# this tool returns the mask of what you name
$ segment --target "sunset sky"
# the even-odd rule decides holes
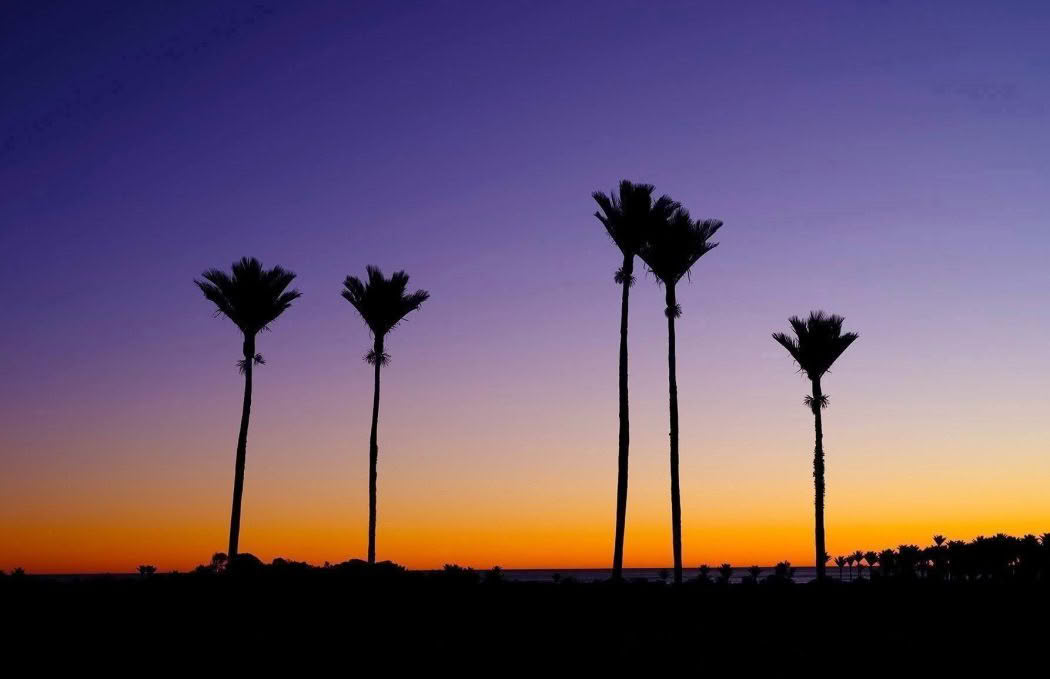
[[[267,364],[256,371],[241,536],[242,551],[316,562],[365,557],[368,431],[372,392],[368,330],[339,294],[343,278],[370,265],[407,272],[432,298],[388,338],[380,420],[378,557],[411,566],[608,567],[612,558],[617,440],[618,253],[593,215],[592,190],[609,191],[622,177],[654,184],[699,216],[723,219],[719,244],[679,287],[678,370],[685,563],[813,565],[812,416],[801,403],[808,386],[770,334],[813,308],[839,313],[860,337],[826,377],[827,547],[832,554],[998,532],[1050,532],[1050,4],[1042,2],[466,2],[6,3],[0,10],[0,271],[0,568],[44,572],[130,571],[143,562],[183,571],[226,548],[241,391],[239,332],[201,297],[193,277],[246,255],[295,270],[303,297],[258,340]],[[631,468],[625,566],[671,565],[667,421],[666,331],[662,294],[650,277],[638,276],[631,307]]]

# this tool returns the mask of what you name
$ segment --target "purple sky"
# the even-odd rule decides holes
[[[342,278],[372,265],[404,270],[433,297],[391,340],[383,429],[389,447],[430,445],[433,466],[453,476],[466,470],[538,502],[566,503],[573,483],[593,484],[602,535],[611,530],[615,444],[616,252],[593,217],[592,189],[609,190],[622,177],[653,183],[700,216],[724,219],[719,248],[702,260],[680,293],[679,361],[685,443],[695,441],[696,479],[735,478],[705,496],[730,498],[766,460],[788,459],[803,483],[799,503],[805,516],[807,426],[802,384],[768,334],[813,307],[841,313],[862,337],[829,379],[831,464],[861,480],[905,464],[921,483],[936,484],[961,465],[978,477],[1006,468],[1012,478],[1030,475],[1050,442],[1047,393],[1050,280],[1050,5],[1042,2],[885,2],[798,3],[374,3],[227,3],[15,3],[0,10],[0,284],[6,304],[0,334],[0,451],[7,467],[0,493],[40,497],[76,486],[88,506],[107,492],[168,474],[184,487],[214,475],[216,535],[222,535],[239,405],[238,340],[230,323],[212,318],[191,279],[246,254],[296,270],[303,297],[259,342],[268,363],[257,386],[245,511],[272,444],[272,474],[301,479],[289,495],[309,498],[308,476],[342,461],[358,475],[338,482],[363,487],[370,388],[365,330],[339,295]],[[651,280],[642,279],[632,300],[632,379],[637,447],[652,457],[654,487],[662,488],[666,440],[662,300]],[[39,511],[28,504],[2,517],[11,524]],[[1032,515],[1050,519],[1045,500]],[[705,493],[699,480],[684,492]]]

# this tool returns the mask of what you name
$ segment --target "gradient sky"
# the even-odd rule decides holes
[[[807,385],[769,334],[813,308],[841,313],[861,336],[823,383],[832,400],[826,416],[828,548],[833,553],[984,533],[1050,531],[1050,350],[1050,46],[1050,5],[1043,2],[889,2],[733,3],[223,3],[5,3],[0,12],[0,283],[5,303],[0,338],[0,567],[43,572],[129,571],[142,562],[184,570],[225,548],[242,382],[235,368],[241,343],[231,322],[215,318],[191,279],[246,254],[296,270],[303,297],[258,342],[268,364],[257,372],[240,547],[261,557],[339,561],[365,554],[370,380],[368,331],[339,294],[342,279],[371,265],[406,270],[433,298],[389,338],[380,425],[378,556],[411,566],[591,567],[610,564],[615,496],[619,255],[592,214],[591,190],[609,190],[622,177],[653,183],[701,216],[724,219],[717,247],[679,289],[678,357],[685,563],[812,563],[812,417],[801,404]],[[631,298],[632,451],[626,566],[670,564],[665,331],[661,291],[643,277]]]

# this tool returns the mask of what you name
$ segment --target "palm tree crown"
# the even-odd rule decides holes
[[[812,312],[805,321],[796,316],[790,318],[789,322],[794,332],[795,338],[781,332],[773,333],[773,338],[789,352],[800,368],[811,380],[820,378],[828,371],[837,359],[860,335],[853,332],[842,333],[843,317],[821,311]]]
[[[207,299],[215,304],[218,314],[228,317],[247,336],[253,336],[265,329],[302,294],[296,289],[286,290],[297,275],[278,266],[266,271],[256,258],[245,257],[232,265],[232,276],[218,269],[212,269],[201,274],[205,281],[193,280]]]
[[[699,258],[717,246],[709,240],[720,228],[724,222],[716,219],[698,220],[694,221],[686,209],[677,207],[663,228],[655,229],[639,253],[648,268],[661,283],[667,286],[674,286],[682,277],[686,275]],[[682,311],[676,305],[676,309],[668,309],[667,313],[679,317]]]
[[[368,326],[375,339],[379,342],[409,313],[418,309],[429,297],[429,293],[422,289],[410,294],[405,294],[409,277],[404,271],[399,271],[386,278],[378,267],[367,266],[367,283],[353,276],[345,278],[342,296],[353,305]],[[384,365],[389,359],[388,355],[371,351],[365,358],[370,363],[377,361]]]
[[[679,205],[668,196],[662,196],[654,202],[652,196],[655,186],[648,184],[635,184],[626,179],[621,181],[618,192],[612,190],[609,195],[596,191],[591,195],[601,209],[594,214],[603,224],[610,237],[620,250],[628,262],[638,255],[648,239],[650,232],[664,223]],[[619,284],[626,281],[631,272],[621,270],[617,272],[616,280]]]

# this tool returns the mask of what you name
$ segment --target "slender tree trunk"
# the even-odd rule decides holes
[[[376,337],[374,345],[374,393],[371,424],[369,459],[369,517],[368,540],[368,563],[375,563],[375,542],[377,507],[377,464],[378,456],[377,431],[380,396],[380,372],[382,367],[384,343],[382,337]]]
[[[680,499],[679,464],[678,398],[676,376],[675,319],[678,312],[674,285],[666,284],[666,314],[668,321],[668,364],[669,386],[670,452],[672,534],[674,569],[674,584],[682,584],[681,503]]]
[[[622,580],[622,575],[628,484],[629,422],[628,381],[628,321],[629,291],[633,281],[633,256],[625,256],[622,270],[622,292],[619,353],[619,434],[615,537],[612,580]]]
[[[245,382],[241,417],[236,456],[234,487],[232,503],[228,553],[228,564],[232,564],[234,558],[238,552],[240,522],[246,454],[246,445],[252,398],[253,370],[255,351],[255,336],[246,336],[243,343],[244,369]]]
[[[825,579],[825,540],[824,519],[825,473],[821,411],[822,395],[819,378],[812,380],[813,411],[815,419],[815,432],[814,469],[813,473],[815,486],[815,547],[817,580],[822,583]],[[850,568],[850,580],[852,580],[852,568]]]

